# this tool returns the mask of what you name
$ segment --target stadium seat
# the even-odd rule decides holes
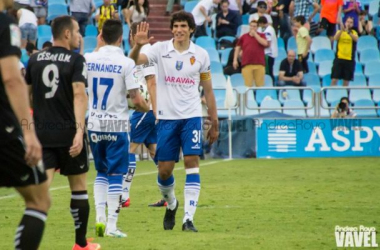
[[[281,113],[281,106],[278,100],[272,99],[265,99],[267,100],[263,100],[262,104],[261,102],[260,108],[269,108],[271,109],[264,110],[260,109],[260,112],[261,114],[266,113],[273,111],[276,111]]]
[[[286,100],[284,103],[283,107],[284,107],[283,113],[289,115],[300,117],[306,117],[305,109],[303,109],[304,107],[304,105],[301,100]],[[301,108],[299,109],[286,109],[284,108]]]
[[[244,86],[245,88],[244,79],[240,73],[235,73],[237,74],[232,74],[230,78],[231,83],[232,87],[236,88],[237,87]]]
[[[102,5],[104,4],[103,0],[94,0],[95,6],[97,8],[98,8]]]
[[[224,68],[227,65],[229,56],[231,51],[232,51],[232,48],[227,48],[223,50],[221,50],[219,51],[221,55],[221,63]]]
[[[352,102],[354,102],[358,100],[372,100],[370,90],[368,89],[351,89],[349,95],[349,100]]]
[[[363,65],[361,63],[357,62],[355,64],[355,75],[363,75]]]
[[[380,101],[380,89],[374,89],[373,92],[372,96],[372,100],[377,103],[379,103]],[[379,88],[380,86],[380,85],[378,86]]]
[[[322,87],[314,85],[316,86],[306,86],[311,88],[314,90],[313,91],[312,91],[307,89],[303,90],[302,99],[303,102],[307,104],[312,103],[313,97],[313,92],[314,91],[314,93],[319,93],[321,90],[321,88]]]
[[[280,61],[280,63],[283,59],[287,58],[287,53],[285,49],[281,47],[279,48],[278,49],[278,55],[275,59],[276,61]]]
[[[368,13],[371,17],[372,16],[378,15],[379,7],[379,1],[377,0],[373,0],[375,1],[371,1],[369,5]],[[375,24],[377,24],[376,22]]]
[[[293,86],[285,86],[288,88],[285,90],[279,90],[278,93],[278,99],[282,105],[286,100],[301,100],[300,93],[301,92],[297,89],[293,89],[292,90]],[[286,98],[284,98],[284,95],[286,91]]]
[[[20,61],[26,66],[28,62],[29,58],[29,57],[26,50],[25,49],[21,49],[21,56]]]
[[[287,44],[287,51],[291,50],[295,50],[293,51],[297,52],[297,47],[296,40],[294,36],[293,36],[289,38]]]
[[[364,49],[360,54],[360,62],[363,64],[365,64],[372,61],[380,61],[380,58],[379,49]]]
[[[336,101],[338,101],[343,97],[348,97],[348,94],[346,89],[327,89],[326,92],[326,101],[330,104]]]
[[[367,109],[354,109],[355,114],[356,112],[356,117],[377,117],[377,114],[375,109],[373,108],[375,107],[373,101],[369,99],[362,99],[364,100],[359,100],[353,101],[354,103],[354,108],[357,107],[370,107]]]
[[[277,100],[277,91],[272,89],[259,89],[261,90],[256,90],[256,101],[260,106],[262,102],[262,101],[267,98],[271,98],[272,99]]]
[[[323,49],[327,49],[331,50],[331,41],[325,36],[318,36],[311,39],[313,40],[313,41],[311,45],[311,51],[314,55],[315,54],[317,50]]]
[[[258,106],[256,102],[253,97],[249,98],[248,97],[248,102],[247,106],[250,108],[244,107],[244,113],[246,116],[251,115],[257,115],[259,114],[259,110],[257,109],[249,109],[252,108],[257,108]],[[252,94],[248,96],[253,96]]]
[[[271,76],[266,74],[265,77],[264,82],[264,86],[267,87],[273,87],[273,80]]]
[[[126,24],[124,24],[123,27],[123,40],[128,40],[129,42],[129,35],[130,29],[128,25]]]
[[[220,62],[219,54],[217,50],[215,49],[209,48],[208,50],[207,48],[208,55],[209,53],[210,61]]]
[[[218,49],[221,50],[223,49],[220,47],[220,45],[221,41],[224,40],[230,41],[232,44],[236,39],[236,37],[230,36],[222,36],[224,37],[220,37],[218,40]]]
[[[308,73],[315,74],[317,74],[317,68],[315,63],[311,61],[307,61],[308,65],[309,71]]]
[[[214,91],[216,102],[217,108],[221,110],[218,110],[218,117],[223,118],[229,117],[228,116],[228,110],[223,110],[224,107],[225,109],[225,102],[226,90],[224,89],[214,89]],[[231,111],[231,115],[234,116],[238,115],[237,114],[237,109],[232,109]],[[223,109],[220,109],[221,108]]]
[[[330,49],[320,49],[315,52],[314,61],[316,65],[319,65],[320,62],[325,61],[333,61],[335,57],[334,51]]]
[[[52,35],[51,26],[47,25],[39,25],[37,29],[37,38],[42,37],[51,37]]]
[[[276,59],[273,67],[273,76],[274,74],[275,78],[278,78],[280,66],[281,65],[281,61],[280,61]]]
[[[223,73],[215,73],[213,74],[212,75],[212,84],[214,88],[226,88],[226,79]]]
[[[355,75],[354,80],[349,82],[349,86],[363,86],[363,87],[367,86],[367,84],[366,79],[364,75]]]
[[[45,42],[53,40],[52,39],[51,35],[50,37],[38,37],[37,44],[37,49],[40,50],[42,49],[42,47]]]
[[[237,30],[237,37],[241,37],[244,33],[245,34],[249,32],[249,25],[240,25]]]
[[[85,30],[85,34],[86,38],[88,36],[95,36],[95,38],[98,34],[98,29],[93,25],[87,25]]]
[[[324,108],[320,107],[320,117],[330,117],[330,113],[329,109]],[[308,117],[315,117],[315,108],[311,108],[313,109],[307,109],[306,112]],[[324,107],[328,107],[327,103],[324,97],[322,97],[322,102],[324,106]],[[307,107],[312,107],[312,103],[308,103]]]
[[[277,42],[278,49],[283,48],[285,51],[286,47],[285,49],[285,44],[283,38],[279,37],[276,39],[278,39]]]
[[[246,14],[242,15],[242,24],[245,25],[249,25],[249,19],[250,15],[249,14]]]
[[[96,48],[97,44],[97,38],[95,37],[85,37],[83,38],[84,44],[84,48],[85,50],[92,49],[92,50]]]
[[[211,66],[210,64],[211,72],[212,74],[216,74],[218,73],[223,74],[223,68],[221,63],[219,62],[211,61]]]
[[[200,1],[187,1],[184,6],[184,11],[191,13],[192,11],[198,3]]]
[[[216,49],[215,40],[213,38],[206,36],[202,36],[197,38],[195,43],[199,46],[207,50],[209,48],[211,48]]]
[[[366,75],[364,76],[370,77],[370,76],[378,73],[380,68],[380,61],[374,61],[376,62],[371,62],[367,64],[366,63],[364,74]]]
[[[375,86],[380,87],[380,71],[379,73],[371,75],[369,78],[368,82],[368,86]]]
[[[66,1],[64,0],[48,0],[48,7],[49,5],[58,4],[63,5],[67,5]]]
[[[331,74],[328,74],[322,77],[322,87],[327,87],[331,85]]]
[[[331,74],[332,65],[332,61],[322,61],[324,62],[320,62],[319,68],[318,70],[318,74],[321,78],[322,77],[326,75]]]
[[[67,5],[59,4],[53,4],[48,6],[48,10],[47,21],[50,22],[55,18],[59,16],[66,15],[68,15],[68,10]]]
[[[378,49],[377,41],[375,37],[370,35],[365,35],[367,36],[360,36],[357,43],[357,51],[360,53],[365,50],[368,49]]]
[[[320,80],[317,74],[309,73],[305,74],[304,75],[303,81],[306,83],[306,86],[321,86],[320,81]]]

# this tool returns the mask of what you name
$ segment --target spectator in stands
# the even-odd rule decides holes
[[[334,38],[337,42],[336,58],[334,59],[331,76],[332,80],[331,82],[331,86],[335,86],[338,80],[339,79],[343,79],[343,85],[348,87],[349,81],[353,81],[355,66],[355,59],[356,45],[358,38],[358,34],[353,28],[353,23],[354,21],[352,17],[348,17],[345,22],[345,26],[341,25],[341,29],[335,34]]]
[[[317,14],[320,8],[319,4],[313,0],[292,0],[290,6],[290,8],[294,9],[294,17],[301,16],[305,17],[305,24],[304,24],[307,29],[310,30],[310,23],[315,15]],[[310,14],[310,7],[313,7],[313,11],[311,15]]]
[[[131,23],[137,22],[135,23],[141,22],[146,20],[148,16],[150,11],[149,2],[148,0],[137,0],[136,4],[131,6],[129,9],[125,18],[125,20],[127,23],[129,27],[131,27]]]
[[[267,62],[266,66],[268,75],[270,75],[273,81],[275,80],[274,78],[273,71],[273,67],[275,59],[278,55],[278,51],[277,38],[274,28],[268,24],[266,17],[263,16],[259,18],[258,23],[259,27],[258,32],[265,35],[267,41],[268,41],[269,45],[265,50],[266,62]]]
[[[91,16],[91,14],[95,12],[96,8],[94,1],[95,0],[70,0],[70,7],[71,15],[76,19],[78,23],[80,28],[80,32],[83,37],[85,36],[85,30]]]
[[[303,80],[303,71],[301,63],[296,59],[296,55],[295,51],[291,50],[289,50],[287,54],[287,58],[282,61],[280,65],[279,74],[279,79],[277,85],[282,87],[283,86],[289,86],[302,87],[306,86],[305,82]]]
[[[95,19],[98,23],[98,30],[101,31],[103,26],[104,22],[109,19],[118,19],[119,17],[117,11],[114,6],[115,5],[111,5],[110,0],[103,0],[103,5],[102,5],[97,9]]]
[[[28,7],[17,9],[19,10],[13,9],[8,10],[8,14],[18,20],[18,24],[21,32],[21,49],[25,49],[28,42],[29,42],[35,45],[36,44],[37,36],[37,18],[33,11],[33,8],[32,8],[28,6]]]
[[[374,33],[373,24],[372,20],[366,20],[367,14],[368,13],[364,10],[362,10],[359,15],[359,19],[358,30],[357,29],[359,36],[366,35],[373,35]]]
[[[17,10],[19,10],[21,8],[25,8],[30,6],[30,0],[14,0],[14,4],[13,8]]]
[[[291,1],[292,0],[280,0],[278,4],[279,16],[279,21],[280,37],[284,40],[285,46],[286,48],[288,39],[292,36],[291,27],[291,25],[289,13],[289,9]]]
[[[47,41],[45,42],[44,42],[42,46],[42,50],[46,50],[52,47],[53,46],[52,42],[48,41]]]
[[[298,30],[296,37],[297,51],[298,55],[298,59],[302,66],[304,74],[309,72],[307,60],[308,60],[310,47],[312,43],[312,40],[309,34],[309,30],[305,27],[306,21],[304,16],[297,16],[294,18],[294,22],[295,26]]]
[[[38,52],[37,48],[36,48],[35,44],[31,43],[27,43],[26,45],[26,49],[25,47],[28,56],[30,57],[33,54]]]
[[[219,38],[223,36],[231,36],[235,37],[237,32],[237,29],[240,23],[240,19],[238,18],[242,18],[236,12],[232,11],[229,10],[229,4],[228,0],[222,0],[221,5],[221,10],[216,16],[216,23],[217,21],[216,30],[216,37]]]
[[[278,0],[270,0],[272,1],[268,1],[268,6],[267,11],[270,16],[271,16],[272,20],[272,25],[277,35],[280,23],[280,16],[281,6]]]
[[[343,19],[343,23],[345,23],[347,18],[350,17],[352,17],[354,21],[354,25],[353,27],[358,33],[359,19],[359,15],[361,12],[361,4],[359,0],[348,0],[350,1],[346,1],[343,7],[344,16]]]
[[[273,24],[273,21],[270,15],[266,13],[267,7],[267,3],[263,1],[259,1],[257,6],[258,8],[258,12],[251,15],[250,15],[249,19],[249,23],[251,23],[252,20],[257,21],[262,16],[266,17],[268,23],[271,25]]]
[[[241,56],[242,52],[241,50],[238,56],[238,67],[236,68],[235,69],[233,65],[234,57],[235,50],[238,40],[237,38],[233,43],[233,48],[230,52],[227,63],[223,70],[225,75],[231,75],[237,73],[241,73]]]
[[[221,0],[201,0],[194,8],[192,12],[192,14],[194,18],[196,26],[197,26],[194,35],[195,38],[202,36],[207,36],[206,27],[205,25],[212,22],[210,15],[210,13],[214,7],[216,9]]]
[[[243,10],[244,0],[228,0],[229,2],[229,10],[233,12],[236,12],[241,19],[241,16],[243,14]]]
[[[241,62],[242,68],[242,73],[246,86],[249,87],[255,86],[258,87],[264,86],[265,74],[265,48],[269,46],[269,44],[264,35],[257,32],[258,28],[258,23],[254,20],[250,22],[250,29],[249,33],[242,35],[238,41],[237,45],[235,48],[233,65],[234,69],[237,69],[239,65],[238,60],[239,54],[242,49],[242,58]]]
[[[32,0],[30,1],[30,5],[34,10],[34,12],[38,19],[38,25],[42,25],[46,23],[47,11],[47,6],[48,0]]]
[[[343,3],[343,0],[321,0],[321,4],[322,6],[320,16],[321,17],[320,28],[319,32],[323,31],[321,30],[326,30],[326,35],[330,38],[331,42],[332,43],[333,43],[334,37],[336,31],[335,28],[336,24],[340,24],[342,23],[341,19],[341,15]]]
[[[349,99],[346,97],[342,97],[340,100],[331,116],[331,118],[352,118],[356,117],[356,113],[352,111],[353,110],[349,108],[350,104]]]

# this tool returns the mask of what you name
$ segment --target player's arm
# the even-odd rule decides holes
[[[134,61],[136,65],[140,65],[149,63],[149,59],[148,58],[145,54],[141,54],[140,51],[141,49],[144,45],[149,43],[154,37],[149,37],[148,39],[149,24],[145,22],[142,22],[141,24],[137,26],[137,31],[135,37],[135,44],[130,53],[129,57]]]
[[[32,166],[36,166],[39,161],[41,160],[42,154],[41,146],[36,136],[35,132],[34,123],[30,113],[29,100],[28,95],[27,86],[20,72],[18,65],[18,60],[17,56],[8,56],[0,59],[0,66],[1,76],[3,80],[5,90],[9,100],[11,106],[17,118],[21,125],[25,141],[26,147],[26,152],[25,159],[28,165]]]
[[[217,140],[219,135],[219,126],[217,112],[216,103],[214,93],[212,87],[211,76],[211,72],[206,72],[208,73],[201,73],[201,78],[200,85],[203,87],[205,99],[206,99],[206,103],[208,110],[208,114],[211,120],[211,128],[208,133],[207,138],[208,140],[209,138],[209,143],[211,144]]]
[[[156,79],[155,75],[149,75],[145,77],[148,89],[148,91],[150,98],[150,102],[151,102],[154,115],[156,116],[157,107],[156,98]]]
[[[143,112],[148,112],[150,109],[149,105],[147,103],[142,97],[140,94],[140,90],[138,89],[130,89],[132,90],[128,90],[129,96],[133,103],[136,108],[136,111]]]
[[[69,152],[72,157],[77,157],[75,156],[79,155],[82,150],[83,144],[83,136],[85,129],[85,114],[86,114],[88,98],[86,92],[85,88],[86,88],[84,83],[82,82],[73,82],[72,87],[73,85],[74,107],[74,111],[76,126],[76,133],[74,139],[73,144],[69,151]]]

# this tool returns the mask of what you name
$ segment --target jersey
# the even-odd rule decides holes
[[[128,105],[126,96],[128,90],[139,88],[140,85],[135,81],[133,76],[135,64],[131,59],[126,57],[121,49],[115,46],[105,46],[100,48],[98,52],[84,54],[87,62],[89,102],[90,107],[89,112],[88,129],[92,131],[105,132],[128,132],[124,129],[128,121]],[[109,121],[118,121],[120,129],[110,125]]]
[[[21,136],[21,131],[19,123],[10,105],[9,100],[5,91],[4,83],[3,78],[0,71],[0,145],[6,144],[10,141],[16,139]],[[19,29],[8,16],[1,12],[0,13],[0,59],[11,56],[16,56],[21,53],[19,48],[21,43],[21,33]]]
[[[170,41],[158,42],[153,45],[150,50],[144,53],[148,58],[150,62],[156,63],[158,72],[156,89],[157,93],[157,119],[173,120],[184,119],[202,116],[202,110],[200,97],[198,88],[201,80],[201,74],[210,74],[210,61],[208,53],[201,47],[191,42],[188,50],[181,53],[175,50],[173,43],[173,38]]]
[[[84,83],[87,87],[87,76],[85,60],[83,56],[62,47],[52,47],[45,51],[40,52],[33,54],[28,63],[26,75],[27,84],[32,85],[33,99],[34,117],[37,135],[43,147],[48,148],[70,146],[76,133],[76,124],[74,112],[74,99],[72,83],[77,82]]]

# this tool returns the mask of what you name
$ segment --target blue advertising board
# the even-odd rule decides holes
[[[296,119],[292,120],[280,119],[264,119],[257,125],[256,142],[257,158],[281,158],[304,157],[339,157],[362,156],[380,156],[380,119]]]

